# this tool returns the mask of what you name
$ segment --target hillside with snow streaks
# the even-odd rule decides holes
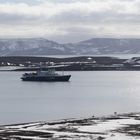
[[[95,38],[84,41],[83,41],[76,43],[72,43],[62,44],[49,40],[42,38],[22,38],[20,39],[0,39],[0,56],[8,56],[19,55],[17,56],[24,55],[90,55],[116,54],[140,54],[140,39],[123,39],[103,38]]]

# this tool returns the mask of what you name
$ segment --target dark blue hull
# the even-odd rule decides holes
[[[20,78],[24,81],[42,81],[55,82],[56,81],[57,82],[61,81],[59,82],[64,81],[69,81],[69,80],[71,76],[72,75],[63,75],[59,76],[53,76],[43,77],[39,76],[25,77]]]

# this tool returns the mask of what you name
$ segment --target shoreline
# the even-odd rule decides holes
[[[49,66],[58,66],[62,65],[65,67],[59,67],[55,68],[57,72],[58,71],[140,71],[140,61],[139,63],[140,57],[135,57],[128,59],[119,58],[106,56],[92,56],[88,55],[90,56],[80,56],[61,58],[49,57],[45,57],[21,56],[6,56],[0,57],[0,68],[5,67],[5,70],[8,71],[35,71],[39,69],[41,65],[44,70],[46,70],[46,67]],[[6,68],[10,67],[12,68],[8,69]],[[4,71],[4,69],[1,70]]]
[[[86,140],[121,140],[119,139],[128,140],[134,140],[140,138],[140,112],[135,113],[117,114],[116,114],[104,117],[95,117],[93,116],[89,118],[79,119],[67,119],[55,121],[49,121],[51,122],[44,121],[25,123],[20,124],[2,125],[0,127],[0,139],[14,139],[23,140],[21,139],[28,140],[34,140],[53,139],[63,139],[68,140],[72,139],[81,140],[79,139]]]

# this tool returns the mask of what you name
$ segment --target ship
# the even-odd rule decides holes
[[[28,73],[24,73],[21,78],[23,81],[41,81],[56,82],[54,81],[58,82],[60,81],[61,82],[69,81],[69,80],[71,76],[72,75],[65,75],[64,73],[60,74],[55,72],[55,68],[54,67],[50,67],[48,68],[46,69],[48,70],[44,70],[41,68],[36,71],[37,72]]]

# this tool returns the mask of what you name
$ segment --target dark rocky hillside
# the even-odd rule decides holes
[[[10,67],[10,69],[18,71],[27,71],[38,70],[40,67],[41,66],[45,71],[48,66],[57,66],[59,65],[61,67],[57,67],[56,70],[76,71],[80,71],[93,70],[91,71],[100,70],[140,70],[140,65],[139,61],[140,59],[139,57],[130,59],[124,59],[113,57],[98,57],[88,56],[72,57],[62,58],[44,57],[35,57],[27,56],[29,57],[21,56],[8,56],[4,57],[0,57],[0,70],[2,70],[6,65],[6,71],[9,65]],[[18,69],[17,67],[18,65]],[[14,67],[11,67],[12,66]]]

